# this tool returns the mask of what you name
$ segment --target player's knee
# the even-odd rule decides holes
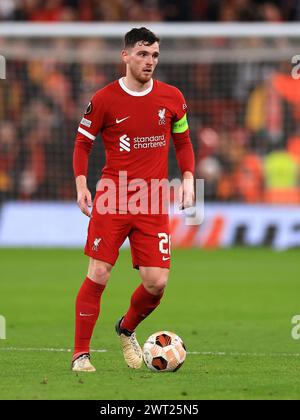
[[[152,294],[156,295],[160,295],[163,294],[164,291],[166,286],[166,283],[157,283],[157,285],[156,283],[152,289]]]
[[[88,273],[88,277],[95,282],[101,284],[105,284],[108,282],[110,274],[111,269],[108,265],[104,263],[94,262],[95,263],[91,263],[89,269]]]
[[[154,295],[161,295],[164,291],[167,285],[167,281],[168,279],[164,276],[154,279],[151,279],[145,286],[146,290],[150,291],[148,292]]]
[[[99,266],[95,268],[94,268],[92,276],[93,276],[93,280],[101,284],[105,284],[107,283],[109,279],[110,273],[107,268],[108,267],[103,266]]]

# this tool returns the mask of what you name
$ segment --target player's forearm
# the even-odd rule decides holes
[[[92,207],[92,199],[91,194],[87,187],[87,180],[85,176],[84,175],[80,175],[76,177],[77,199],[77,203],[82,212],[87,216],[90,217],[91,213],[90,212],[89,207]]]
[[[78,141],[78,139],[75,143],[73,155],[73,169],[75,178],[76,178],[81,175],[85,176],[85,178],[87,177],[88,167],[89,154],[91,150],[92,146],[90,142],[86,141]]]
[[[182,176],[184,180],[187,179],[194,180],[194,173],[190,171],[185,171]]]
[[[193,206],[195,201],[194,177],[193,173],[189,171],[183,172],[182,191],[180,206],[181,209],[185,209]]]
[[[86,176],[82,175],[80,175],[75,178],[77,192],[82,190],[87,189],[87,180]]]
[[[194,174],[195,164],[195,159],[193,147],[190,138],[188,129],[186,132],[178,134],[173,134],[173,138],[176,154],[176,158],[182,175],[188,177],[190,173],[193,178]]]

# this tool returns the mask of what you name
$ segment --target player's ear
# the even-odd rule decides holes
[[[125,49],[121,51],[121,56],[124,63],[126,64],[128,63],[128,59],[129,55],[128,50],[125,50]]]

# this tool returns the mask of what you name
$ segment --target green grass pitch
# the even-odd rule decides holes
[[[7,324],[7,340],[0,340],[0,399],[85,399],[108,400],[169,399],[173,400],[230,399],[300,399],[300,341],[291,339],[292,316],[300,314],[300,274],[299,251],[295,250],[281,253],[264,249],[236,249],[205,252],[200,250],[174,250],[170,280],[165,296],[159,308],[136,330],[141,344],[152,333],[162,329],[174,331],[183,338],[189,353],[183,366],[177,373],[154,373],[143,367],[135,372],[125,365],[114,330],[114,323],[127,309],[131,294],[139,282],[138,272],[132,269],[129,251],[122,251],[102,300],[102,311],[94,333],[92,348],[107,351],[92,353],[92,360],[97,369],[97,373],[76,375],[70,371],[70,351],[51,351],[46,349],[71,349],[73,344],[73,312],[75,296],[86,272],[87,260],[80,250],[44,250],[28,249],[11,250],[1,249],[0,253],[1,269],[0,294],[0,314],[5,316]]]

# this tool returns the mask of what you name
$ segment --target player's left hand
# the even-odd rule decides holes
[[[180,191],[179,192],[179,206],[180,210],[183,210],[191,207],[194,206],[195,202],[194,180],[194,178],[192,177],[188,177],[183,179]]]

